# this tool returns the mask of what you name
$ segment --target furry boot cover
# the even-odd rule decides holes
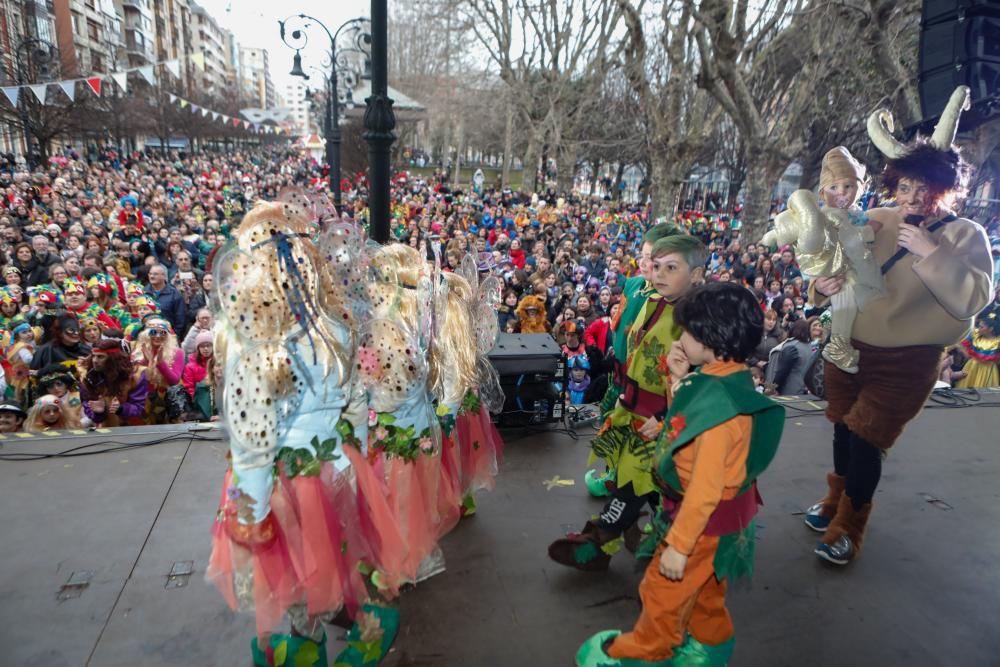
[[[834,545],[841,536],[847,536],[851,543],[852,551],[850,559],[856,559],[860,553],[867,525],[873,505],[871,503],[865,504],[861,509],[856,511],[849,496],[845,494],[841,496],[836,515],[821,540],[821,544]]]

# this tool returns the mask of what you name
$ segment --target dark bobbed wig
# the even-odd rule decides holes
[[[965,191],[968,172],[968,166],[955,149],[941,151],[932,145],[924,138],[920,137],[910,149],[900,158],[888,161],[882,175],[882,185],[890,196],[894,194],[901,179],[919,180],[926,183],[934,202],[939,200],[948,193]]]
[[[763,333],[763,313],[752,293],[744,287],[728,282],[713,282],[694,289],[677,303],[673,312],[674,323],[688,332],[695,340],[711,349],[718,358],[728,361],[744,362],[760,343]]]

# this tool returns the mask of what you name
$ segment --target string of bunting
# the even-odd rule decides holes
[[[76,83],[85,83],[88,89],[98,97],[102,96],[104,81],[111,80],[124,94],[128,94],[128,74],[137,73],[151,86],[157,85],[156,67],[162,67],[177,80],[181,74],[180,63],[182,59],[178,58],[97,76],[68,79],[51,82],[0,87],[0,90],[11,105],[16,108],[23,90],[27,88],[42,105],[49,104],[49,86],[57,86],[71,102],[76,100]],[[247,130],[259,133],[276,134],[287,134],[288,130],[267,125],[263,125],[236,118],[198,106],[173,94],[169,94],[171,103],[179,103],[182,109],[190,106],[193,113],[200,113],[204,117],[211,116],[214,121],[220,121],[237,129],[242,127]],[[205,69],[205,57],[202,52],[183,57],[201,70]]]
[[[235,128],[243,128],[252,132],[268,134],[289,134],[290,130],[274,126],[256,123],[224,114],[193,103],[181,97],[171,93],[168,97],[171,103],[177,103],[181,109],[189,109],[194,114],[200,114],[203,118],[211,117],[213,121],[220,121],[226,125],[231,125]]]
[[[175,78],[179,79],[181,74],[180,63],[182,59],[178,58],[100,75],[96,75],[35,84],[29,84],[0,87],[1,91],[12,106],[16,106],[23,89],[28,89],[42,105],[48,103],[49,86],[57,86],[71,102],[75,100],[77,83],[85,83],[90,91],[98,97],[102,96],[104,82],[109,80],[114,82],[124,93],[128,94],[128,73],[138,73],[149,85],[157,85],[156,68],[161,66]],[[203,71],[205,66],[205,57],[202,52],[183,57]]]

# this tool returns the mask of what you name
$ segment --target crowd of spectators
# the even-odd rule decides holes
[[[47,165],[30,172],[11,158],[0,158],[0,332],[4,363],[0,432],[16,420],[26,431],[87,425],[146,424],[215,417],[215,388],[223,370],[212,355],[212,257],[255,200],[276,198],[283,188],[320,186],[326,181],[316,162],[288,149],[273,149],[242,153],[163,156],[147,152],[122,155],[107,149],[85,160],[71,152],[51,159]],[[569,361],[569,395],[575,403],[599,401],[611,366],[611,325],[621,301],[625,279],[638,274],[643,235],[654,223],[645,207],[604,199],[450,187],[444,174],[424,179],[401,173],[393,181],[391,232],[395,240],[417,248],[447,271],[456,269],[469,250],[480,258],[480,269],[498,273],[504,286],[497,319],[502,332],[552,334]],[[709,253],[704,279],[737,283],[752,291],[765,312],[765,335],[750,361],[762,391],[794,395],[815,387],[818,356],[828,329],[808,301],[807,286],[791,248],[769,249],[743,237],[739,217],[687,210],[670,221],[704,241]],[[347,214],[363,222],[368,218],[363,178],[358,177],[345,194]],[[993,219],[990,233],[1000,238],[1000,223]]]
[[[223,369],[213,356],[212,258],[252,202],[259,198],[274,199],[284,187],[315,184],[321,177],[314,161],[290,150],[278,149],[231,154],[168,155],[138,152],[124,156],[108,148],[83,160],[71,150],[30,171],[12,156],[0,157],[0,341],[4,373],[0,375],[0,430],[36,431],[72,427],[152,424],[193,419],[211,419],[217,415],[215,389]]]

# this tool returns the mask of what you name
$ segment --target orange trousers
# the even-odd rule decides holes
[[[654,662],[670,659],[675,648],[683,642],[687,631],[699,642],[709,645],[720,645],[733,637],[734,630],[731,618],[725,606],[726,582],[716,580],[713,563],[720,538],[702,535],[696,542],[694,551],[690,554],[681,581],[672,581],[659,572],[659,558],[665,546],[661,544],[651,560],[639,588],[643,609],[632,631],[618,636],[606,652],[613,658],[628,658]]]

